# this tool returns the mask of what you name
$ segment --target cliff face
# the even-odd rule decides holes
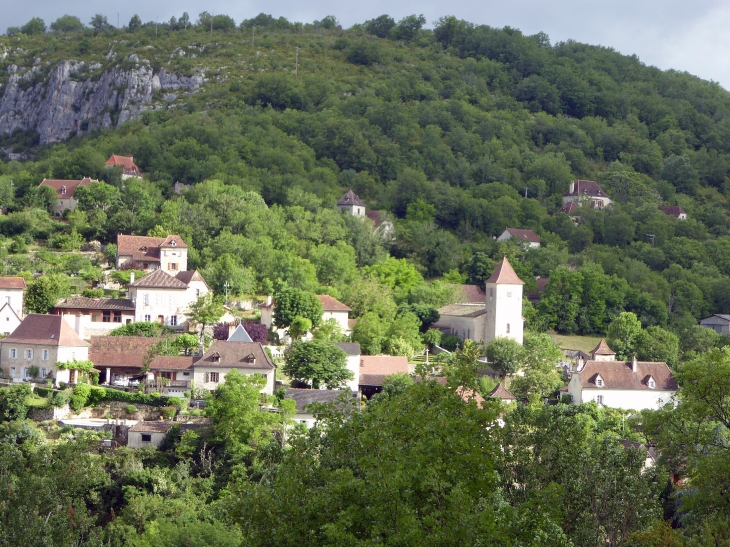
[[[156,73],[147,64],[138,62],[128,70],[114,68],[87,78],[80,77],[85,71],[97,69],[99,65],[86,67],[83,62],[61,61],[51,71],[47,78],[36,81],[38,68],[20,75],[17,66],[8,66],[9,80],[0,103],[0,134],[9,133],[17,129],[38,131],[41,144],[61,141],[70,137],[73,133],[86,131],[97,128],[108,128],[121,124],[147,110],[155,108],[155,91],[167,92],[165,100],[175,100],[178,93],[193,93],[204,81],[202,76],[187,77],[169,73],[163,69]],[[138,61],[135,56],[131,56],[131,61]]]

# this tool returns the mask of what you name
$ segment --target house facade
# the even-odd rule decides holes
[[[127,433],[128,437],[127,447],[132,448],[159,448],[162,444],[167,434],[173,427],[174,423],[170,421],[161,421],[149,422],[141,421],[130,427]]]
[[[338,200],[337,205],[338,210],[346,212],[354,216],[364,217],[366,214],[366,206],[358,196],[350,189],[343,197]]]
[[[21,323],[23,316],[23,294],[26,287],[25,279],[21,277],[0,277],[0,333],[7,335],[11,334]]]
[[[105,163],[105,168],[121,167],[122,171],[122,180],[132,177],[141,178],[141,172],[137,165],[134,163],[133,156],[122,156],[113,154]]]
[[[81,180],[70,180],[44,179],[39,186],[48,186],[52,188],[56,191],[57,201],[54,205],[52,213],[56,216],[62,216],[65,210],[69,210],[74,211],[78,203],[74,195],[75,189],[80,186],[85,186],[98,181],[86,177]]]
[[[88,358],[100,372],[99,377],[99,383],[109,385],[127,386],[132,379],[141,380],[146,377],[142,372],[150,348],[160,340],[158,338],[144,337],[112,336],[91,336]]]
[[[512,228],[507,228],[497,239],[497,241],[510,241],[518,242],[524,246],[530,248],[538,248],[541,244],[541,240],[533,230],[527,230]]]
[[[591,360],[584,361],[580,358],[568,386],[568,392],[574,405],[593,401],[600,405],[628,410],[658,409],[669,401],[678,389],[677,383],[666,363],[638,361],[634,358],[630,361],[615,361],[615,353],[602,341],[591,353]]]
[[[77,333],[82,338],[107,334],[111,331],[125,324],[134,322],[135,312],[134,303],[128,299],[90,298],[79,296],[74,296],[59,301],[54,308],[51,313],[62,316]]]
[[[194,270],[178,272],[174,277],[162,269],[158,269],[138,280],[129,282],[129,296],[134,305],[134,321],[156,322],[178,329],[188,328],[188,320],[189,306],[199,297],[211,291],[200,273]]]
[[[74,361],[84,361],[89,359],[89,344],[80,338],[62,317],[53,315],[28,314],[10,336],[0,341],[0,369],[14,381],[18,382],[35,377],[39,379],[52,378],[55,386],[61,382],[75,383],[77,379],[77,371],[60,368],[56,364]],[[32,374],[37,370],[37,375]]]
[[[722,335],[728,335],[730,332],[730,315],[726,314],[714,314],[714,315],[704,318],[699,321],[699,325],[705,328],[709,328]]]
[[[233,342],[217,340],[213,340],[210,346],[203,356],[194,363],[194,386],[212,392],[222,383],[224,383],[226,375],[233,370],[237,370],[242,375],[260,375],[266,379],[266,383],[260,392],[269,395],[273,395],[274,389],[276,367],[264,350],[263,346],[259,343]]]
[[[160,356],[155,357],[149,365],[149,370],[147,384],[149,389],[156,391],[164,395],[184,398],[186,392],[193,388],[194,371],[193,364],[196,357],[190,356]]]
[[[502,263],[498,265],[491,277],[486,282],[486,300],[485,331],[483,342],[488,345],[491,341],[498,337],[503,337],[513,339],[521,345],[523,341],[523,332],[524,320],[522,314],[522,304],[523,282],[514,271],[506,257],[504,257]]]
[[[349,320],[349,316],[350,308],[329,295],[316,295],[322,304],[323,311],[322,316],[322,322],[332,319],[336,321],[343,334],[350,334],[352,331],[352,326]],[[260,307],[261,314],[260,321],[267,329],[275,331],[281,339],[286,339],[286,329],[277,329],[274,325],[275,303],[269,296],[266,303]]]
[[[345,393],[347,397],[352,398],[353,392],[346,390],[334,390],[302,389],[288,388],[285,392],[285,398],[294,400],[296,405],[296,413],[293,419],[295,422],[304,424],[310,429],[317,421],[312,408],[313,404],[321,404],[336,403]],[[356,401],[352,399],[353,404]]]
[[[611,205],[612,201],[595,181],[583,180],[577,180],[570,183],[568,191],[563,194],[563,205],[571,202],[575,202],[580,205],[585,203],[595,209],[602,209]]]
[[[439,309],[439,319],[432,327],[438,329],[443,333],[455,335],[462,340],[470,339],[479,342],[483,342],[486,329],[486,313],[485,303],[477,303],[450,304]]]
[[[117,238],[117,252],[116,265],[118,269],[130,262],[136,269],[149,270],[160,269],[174,275],[187,270],[188,254],[188,247],[179,235],[170,235],[165,238],[142,236],[131,236],[119,234]]]
[[[388,376],[399,373],[410,374],[412,371],[407,357],[399,356],[386,356],[382,355],[374,356],[364,356],[360,356],[359,383],[358,388],[362,395],[369,399],[377,393],[381,392],[384,379]]]
[[[359,343],[343,342],[345,343],[335,343],[336,346],[343,350],[347,354],[346,365],[348,369],[352,374],[352,379],[347,382],[347,389],[353,392],[358,392],[361,364],[361,349]]]

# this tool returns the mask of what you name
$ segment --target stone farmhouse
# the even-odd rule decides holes
[[[117,249],[116,268],[121,268],[127,263],[137,269],[146,270],[160,269],[174,275],[187,269],[188,247],[179,235],[170,235],[165,238],[142,236],[131,236],[119,234],[117,238]]]
[[[591,352],[591,359],[586,361],[579,357],[576,370],[572,375],[568,388],[572,403],[577,404],[594,401],[600,405],[629,410],[657,409],[668,402],[678,389],[677,383],[669,367],[664,362],[649,362],[633,360],[629,361],[619,361],[615,360],[616,355],[602,339],[597,347]]]
[[[581,180],[577,180],[570,183],[568,191],[563,194],[563,205],[573,201],[579,205],[584,203],[589,205],[595,209],[602,209],[612,204],[612,201],[595,181]]]
[[[71,361],[86,361],[89,356],[89,344],[80,338],[62,317],[54,315],[28,314],[10,336],[0,341],[0,367],[3,373],[11,377],[15,383],[34,377],[33,369],[37,369],[37,378],[52,378],[55,386],[62,382],[75,383],[78,378],[78,371],[57,367],[58,363],[67,363]]]
[[[134,321],[157,322],[178,329],[189,328],[187,315],[190,304],[196,301],[198,297],[207,294],[210,289],[201,274],[195,270],[179,271],[174,277],[160,268],[138,280],[130,280],[129,289],[130,300],[134,303]]]
[[[343,211],[355,216],[365,216],[366,212],[366,206],[358,196],[350,189],[343,197],[338,200],[337,205],[338,210]]]
[[[664,206],[657,208],[662,212],[679,220],[687,220],[687,214],[682,207],[676,206]]]
[[[135,307],[133,301],[126,299],[98,298],[91,298],[80,296],[74,296],[60,300],[50,313],[62,316],[77,333],[82,338],[107,334],[111,331],[125,324],[134,322]]]
[[[69,210],[74,211],[78,203],[74,195],[75,189],[80,186],[85,186],[98,181],[86,177],[81,180],[68,180],[44,179],[39,186],[48,186],[55,189],[58,201],[53,208],[53,214],[56,216],[62,216],[65,210]]]
[[[201,358],[194,363],[194,377],[195,387],[211,391],[215,390],[218,385],[224,382],[226,374],[233,370],[245,375],[257,374],[266,378],[266,384],[260,392],[272,396],[274,391],[276,365],[271,360],[260,343],[233,342],[217,340],[213,340],[208,349]]]
[[[132,156],[121,156],[112,154],[109,159],[105,163],[105,168],[122,167],[122,180],[132,177],[142,178],[141,172],[137,165],[134,162]]]

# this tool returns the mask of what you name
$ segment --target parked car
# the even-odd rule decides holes
[[[119,387],[127,387],[129,384],[129,380],[125,378],[118,378],[113,381],[113,385]]]
[[[133,379],[129,381],[128,384],[131,387],[135,387],[139,386],[140,382],[138,379]]]

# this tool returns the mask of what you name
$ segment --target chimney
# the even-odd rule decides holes
[[[577,362],[577,371],[580,372],[582,371],[585,365],[585,362],[582,356],[579,356]]]
[[[83,339],[84,337],[84,331],[83,322],[82,324],[83,317],[79,314],[78,313],[75,317],[75,330],[79,338]]]
[[[270,306],[272,302],[272,297],[271,295],[267,295],[266,300],[266,306]]]
[[[635,355],[634,354],[632,361],[632,372],[636,373],[637,371],[637,360]]]
[[[569,193],[572,194],[574,192],[575,188],[575,183],[573,182],[570,183],[570,188]]]
[[[130,274],[130,285],[134,283],[135,279],[135,275],[134,271],[131,271]]]

